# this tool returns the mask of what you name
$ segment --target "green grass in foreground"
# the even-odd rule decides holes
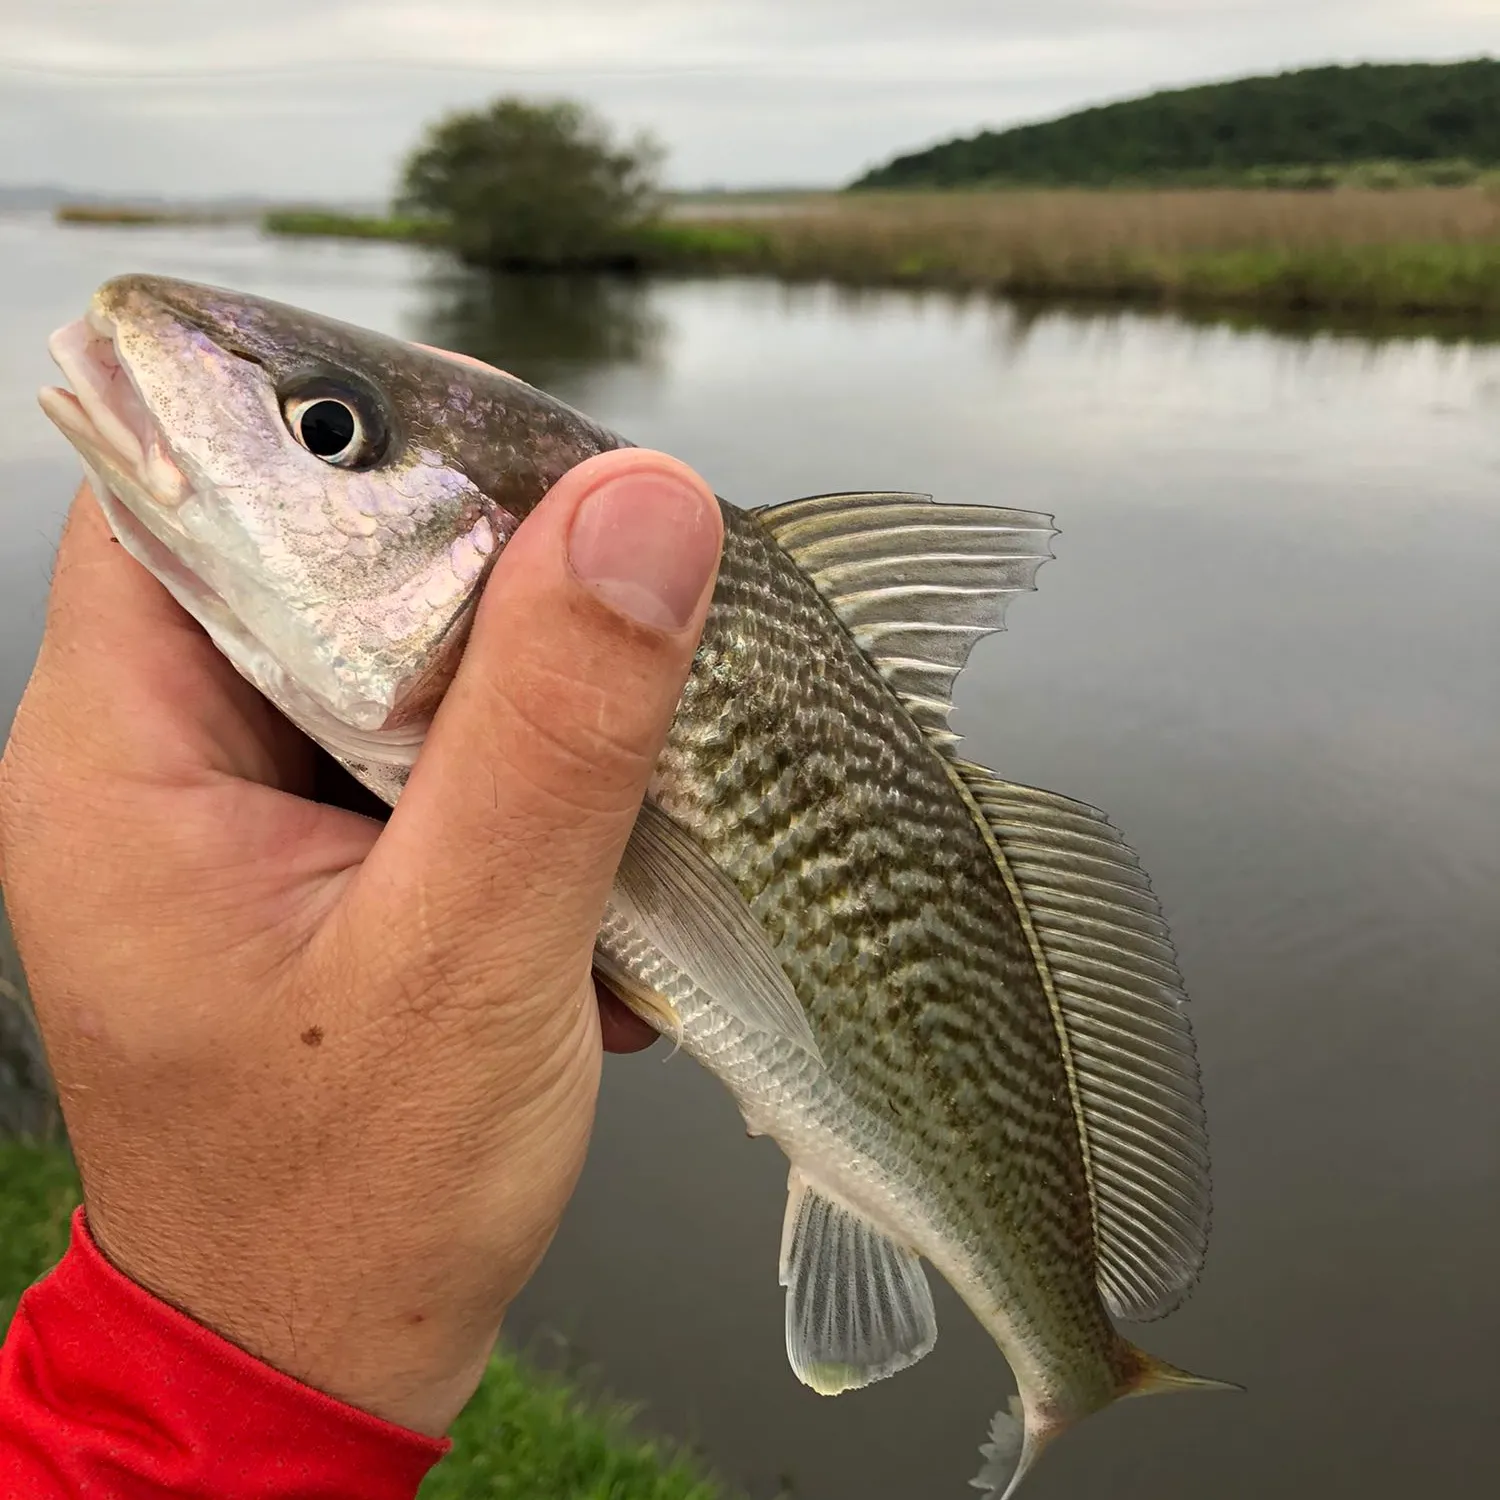
[[[58,1261],[67,1246],[70,1216],[80,1200],[75,1170],[66,1149],[0,1141],[0,1337],[8,1326],[21,1293]]]
[[[630,1430],[629,1411],[593,1400],[559,1377],[535,1373],[511,1355],[496,1355],[476,1396],[454,1427],[454,1451],[422,1488],[422,1500],[684,1500],[727,1500],[726,1493],[687,1456]],[[0,1141],[0,1338],[9,1323],[20,1294],[54,1264],[66,1247],[70,1215],[80,1199],[76,1175],[66,1150]]]
[[[583,1396],[562,1378],[540,1374],[502,1354],[493,1360],[479,1391],[453,1429],[454,1451],[423,1486],[420,1500],[538,1500],[719,1500],[726,1493],[702,1473],[693,1460],[631,1430],[629,1409],[608,1407]]]

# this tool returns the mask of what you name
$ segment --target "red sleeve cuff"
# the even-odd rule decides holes
[[[86,1495],[102,1500],[160,1500],[164,1496],[222,1500],[411,1500],[427,1473],[451,1445],[402,1429],[324,1395],[269,1367],[157,1299],[113,1268],[91,1240],[81,1209],[74,1219],[71,1246],[57,1269],[23,1296],[0,1355],[0,1495],[39,1500]]]

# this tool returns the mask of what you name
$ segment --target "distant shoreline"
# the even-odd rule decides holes
[[[123,205],[61,204],[53,209],[54,220],[62,224],[143,226],[152,225],[219,225],[238,220],[253,222],[262,216],[253,214],[233,214],[211,210],[146,208]]]
[[[1288,313],[1500,318],[1500,193],[1482,186],[1310,192],[1245,189],[1057,189],[963,192],[791,194],[741,203],[735,196],[683,198],[669,216],[642,227],[609,258],[589,266],[515,265],[510,270],[616,270],[663,274],[745,274],[856,287],[911,287],[1138,306],[1260,309]],[[265,233],[282,236],[375,240],[443,247],[444,227],[435,221],[299,209],[269,212],[258,219]],[[59,221],[83,225],[223,223],[226,216],[97,206],[58,209]]]

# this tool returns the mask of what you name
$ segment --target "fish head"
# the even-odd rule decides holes
[[[42,407],[82,455],[116,535],[199,621],[238,669],[299,726],[345,760],[411,761],[456,666],[483,582],[504,545],[556,479],[577,463],[622,441],[554,399],[497,370],[254,296],[135,274],[106,282],[83,317],[53,335],[52,354],[73,388],[44,390]]]

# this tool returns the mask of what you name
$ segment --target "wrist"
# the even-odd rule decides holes
[[[478,1387],[499,1334],[501,1308],[472,1306],[465,1317],[456,1316],[451,1288],[422,1287],[422,1277],[393,1277],[381,1266],[377,1284],[355,1245],[330,1257],[328,1239],[313,1232],[290,1244],[281,1236],[207,1234],[156,1209],[140,1226],[98,1210],[89,1195],[88,1224],[95,1253],[136,1286],[261,1363],[307,1387],[409,1431],[440,1439]],[[413,1249],[413,1264],[435,1263]]]
[[[217,1500],[341,1500],[353,1494],[368,1500],[410,1500],[449,1445],[336,1399],[271,1368],[159,1300],[117,1270],[97,1249],[82,1214],[74,1219],[72,1244],[58,1267],[24,1295],[0,1352],[0,1492],[38,1497],[76,1495],[213,1497]]]

